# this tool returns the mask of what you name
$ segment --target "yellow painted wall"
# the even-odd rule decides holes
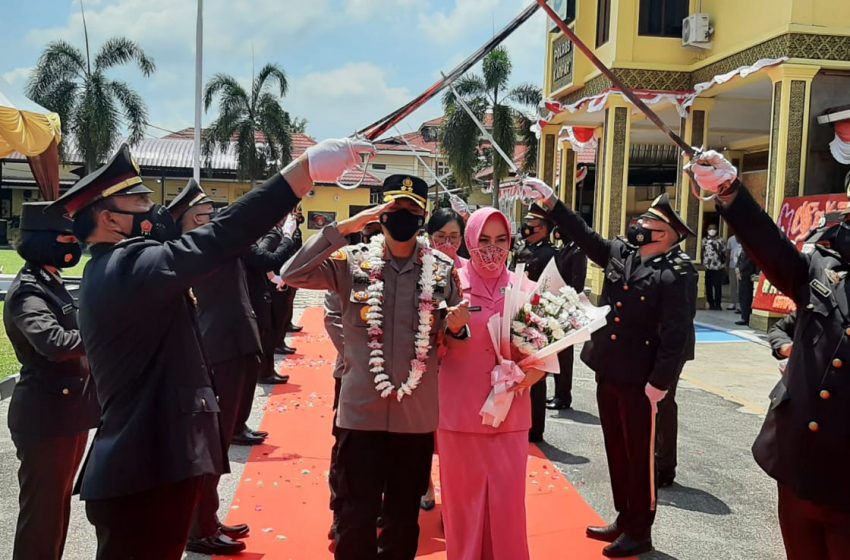
[[[370,202],[370,188],[360,188],[349,190],[345,190],[335,186],[331,187],[319,186],[312,191],[314,195],[303,198],[301,205],[303,215],[306,221],[309,211],[336,212],[336,220],[341,220],[350,217],[350,205],[368,206]],[[319,230],[307,229],[307,221],[300,227],[305,240],[319,232]]]

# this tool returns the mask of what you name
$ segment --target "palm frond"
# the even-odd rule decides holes
[[[76,139],[87,171],[91,172],[104,161],[111,151],[117,139],[120,125],[119,116],[111,91],[98,74],[94,74],[86,85],[74,114],[71,129]]]
[[[29,78],[25,93],[29,98],[42,105],[46,97],[50,96],[54,86],[57,82],[74,81],[84,81],[87,73],[85,59],[81,51],[65,41],[60,40],[49,43],[39,58],[35,68]]]
[[[485,95],[487,91],[486,85],[481,77],[474,74],[468,74],[457,79],[453,84],[455,89],[466,101],[468,97],[477,97]],[[452,89],[447,89],[443,96],[443,105],[446,110],[455,103],[455,96]]]
[[[255,108],[261,94],[266,93],[267,87],[271,87],[275,81],[278,85],[279,97],[284,97],[288,91],[288,81],[284,70],[275,64],[267,63],[259,72],[255,77],[252,89],[252,97]]]
[[[508,95],[508,100],[524,107],[536,109],[543,97],[543,94],[541,88],[533,84],[528,83],[526,84],[522,84],[512,89]]]
[[[94,66],[95,72],[101,73],[110,68],[135,61],[145,77],[149,77],[155,70],[155,64],[152,58],[149,57],[137,43],[124,37],[113,37],[103,44],[95,58],[95,62]]]
[[[288,164],[292,158],[292,147],[291,124],[289,115],[282,107],[278,99],[268,93],[263,93],[258,101],[256,116],[260,130],[265,134],[269,142],[270,158],[274,161],[280,161],[282,165]]]
[[[489,92],[499,92],[507,87],[512,69],[512,65],[507,50],[503,47],[497,47],[484,58],[482,68],[485,83],[486,87]]]
[[[134,144],[140,141],[143,137],[147,119],[147,109],[142,97],[127,84],[119,81],[112,81],[107,85],[123,109],[124,114],[128,122],[128,140],[130,144]]]
[[[231,76],[219,73],[213,76],[207,83],[204,90],[204,105],[205,111],[209,110],[216,96],[221,93],[222,103],[236,104],[242,104],[247,111],[250,106],[248,95],[242,86]]]
[[[516,143],[516,132],[514,125],[513,113],[510,107],[500,104],[493,106],[493,126],[492,135],[494,140],[509,157],[513,157]],[[502,179],[508,176],[510,169],[508,163],[493,150],[492,154],[494,175],[497,179]]]
[[[522,171],[526,173],[531,173],[536,172],[538,159],[538,146],[539,142],[535,134],[530,127],[535,123],[529,116],[521,112],[515,113],[515,124],[517,132],[518,140],[526,149],[521,167]]]

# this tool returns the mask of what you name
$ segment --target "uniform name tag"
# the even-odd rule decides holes
[[[824,297],[829,297],[831,294],[831,290],[825,285],[817,279],[813,279],[809,284],[811,288]]]
[[[63,315],[68,315],[72,313],[74,309],[74,308],[73,304],[67,304],[62,307],[61,311],[62,311]]]

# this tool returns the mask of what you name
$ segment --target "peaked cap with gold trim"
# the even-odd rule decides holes
[[[696,236],[696,234],[682,219],[679,214],[675,211],[670,203],[669,196],[665,193],[656,198],[652,203],[650,207],[641,217],[644,218],[660,220],[670,225],[679,236],[679,242],[690,236]]]
[[[72,217],[82,209],[110,196],[153,193],[153,191],[144,185],[140,173],[139,165],[132,159],[129,146],[123,142],[116,152],[106,164],[93,172],[85,176],[49,206],[51,211],[59,211]]]
[[[178,195],[166,208],[174,221],[178,222],[189,209],[201,204],[212,204],[213,202],[198,183],[192,178]]]
[[[383,202],[389,202],[401,198],[407,198],[412,200],[419,206],[424,209],[427,203],[428,187],[427,183],[422,179],[412,175],[397,174],[389,176],[385,179],[382,187],[383,195]]]

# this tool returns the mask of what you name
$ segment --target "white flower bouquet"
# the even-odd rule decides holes
[[[491,374],[492,390],[480,411],[484,424],[498,427],[505,419],[510,409],[516,388],[525,378],[525,372],[532,368],[556,374],[560,372],[557,354],[569,347],[589,340],[592,333],[606,324],[606,317],[611,308],[593,306],[584,294],[579,294],[564,282],[559,273],[554,258],[547,265],[536,285],[525,277],[524,264],[519,264],[513,276],[519,280],[506,291],[502,314],[490,317],[488,328],[499,362]]]

